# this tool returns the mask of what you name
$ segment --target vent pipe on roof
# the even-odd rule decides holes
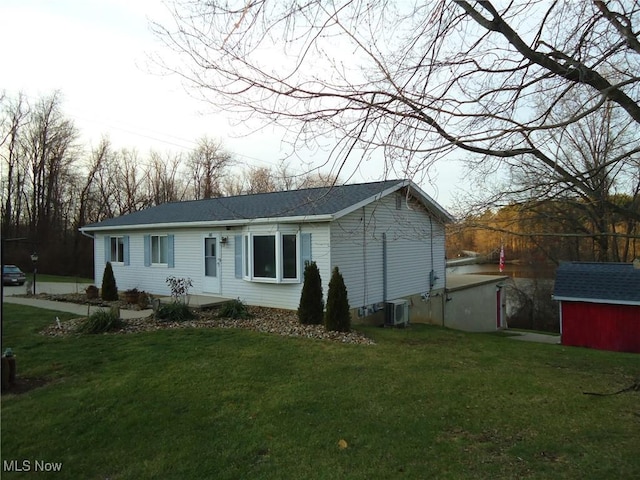
[[[638,258],[637,258],[633,261],[633,265],[634,269],[640,269],[640,257]]]

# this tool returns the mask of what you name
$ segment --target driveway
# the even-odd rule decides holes
[[[36,281],[36,293],[58,294],[73,293],[83,293],[87,286],[91,285],[91,283],[57,282],[42,282]],[[22,286],[3,286],[3,297],[18,295],[23,295],[27,293],[26,284]]]
[[[26,286],[5,286],[3,290],[3,295],[2,302],[26,305],[46,309],[73,313],[78,315],[85,316],[97,310],[103,309],[102,307],[94,306],[89,307],[86,305],[28,297],[16,296],[26,294]],[[73,293],[82,293],[89,284],[81,283],[37,282],[36,288],[38,293],[58,294]],[[152,314],[152,309],[142,310],[134,310],[120,309],[120,317],[124,319],[133,318],[144,318]]]

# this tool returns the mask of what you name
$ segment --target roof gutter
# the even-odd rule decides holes
[[[587,298],[570,297],[562,296],[553,296],[552,299],[556,301],[580,302],[587,303],[606,304],[619,305],[623,305],[640,306],[640,301],[636,300],[625,300],[609,299]]]
[[[186,228],[209,228],[219,226],[243,226],[253,224],[299,223],[326,222],[334,220],[334,215],[330,214],[323,215],[283,217],[274,217],[250,219],[225,220],[217,221],[177,222],[171,222],[148,224],[116,225],[110,226],[88,227],[83,227],[79,229],[83,234],[89,236],[85,232],[125,231],[142,230],[148,230]]]

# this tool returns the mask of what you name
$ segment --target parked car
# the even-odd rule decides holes
[[[14,265],[4,265],[2,275],[3,285],[22,285],[25,283],[26,279],[25,273],[18,267]]]

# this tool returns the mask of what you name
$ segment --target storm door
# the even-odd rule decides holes
[[[220,276],[219,278],[220,263],[217,252],[218,246],[218,237],[206,237],[204,240],[204,274],[203,291],[209,293],[220,293]]]

